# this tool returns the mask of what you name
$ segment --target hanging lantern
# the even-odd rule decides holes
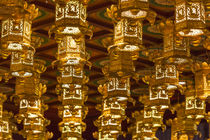
[[[190,59],[190,49],[189,38],[176,36],[177,35],[173,32],[175,31],[173,21],[168,20],[164,25],[163,30],[164,39],[163,52],[164,57],[166,58],[169,63],[177,64],[179,66],[188,63]]]
[[[14,17],[12,17],[6,18],[2,20],[2,27],[1,25],[2,30],[1,35],[1,39],[2,47],[7,50],[23,50],[24,47],[29,47],[30,45],[31,39],[31,35],[32,31],[31,28],[32,20],[36,18],[38,15],[38,8],[35,7],[35,5],[29,5],[25,2],[23,5],[23,1],[16,2],[18,1],[14,0],[10,2],[3,2],[6,6],[7,8],[11,6],[15,6],[12,8],[17,8],[17,9],[21,7],[22,8],[21,10],[23,11],[15,11],[17,12]]]
[[[68,62],[64,64],[59,66],[59,69],[61,73],[59,77],[57,79],[59,83],[64,84],[72,83],[79,84],[85,83],[88,79],[87,78],[84,74],[83,71],[83,66],[82,68],[80,64],[78,65],[74,65],[68,64]],[[71,61],[70,59],[69,61]]]
[[[175,87],[176,85],[177,87],[179,80],[179,76],[177,75],[179,75],[177,70],[176,65],[170,64],[156,64],[156,71],[155,80],[156,78],[155,84],[158,85],[163,85],[163,84],[167,85],[167,88],[170,89],[174,89]]]
[[[157,108],[158,111],[164,113],[165,110],[169,108],[170,102],[168,94],[168,91],[166,86],[149,86],[149,91],[150,95],[149,100],[150,98],[150,103],[151,107],[153,107]]]
[[[203,0],[176,0],[175,11],[175,24],[176,32],[180,33],[179,34],[179,35],[189,37],[198,36],[204,34],[205,24],[205,9],[204,5]]]
[[[62,34],[77,35],[82,33],[81,28],[86,27],[87,27],[86,16],[86,5],[88,2],[88,0],[66,0],[68,1],[60,0],[55,0],[56,4],[56,18],[55,22],[56,28],[60,29],[62,30],[60,30]],[[64,29],[61,29],[62,28]]]
[[[120,98],[117,100],[121,100],[123,101],[127,100],[130,95],[130,82],[129,78],[112,78],[110,77],[108,82],[107,85],[107,89],[108,95],[111,95],[113,97]]]
[[[24,52],[20,51],[13,51],[11,55],[11,59],[10,70],[12,75],[18,77],[29,77],[33,75],[32,70],[33,72],[33,64],[34,60],[33,59],[34,55],[34,51],[30,49]]]
[[[143,36],[142,30],[142,26],[143,26],[141,21],[138,21],[126,19],[122,19],[115,25],[114,32],[114,41],[115,45],[126,44],[130,45],[131,52],[134,48],[134,50],[138,48],[139,47],[137,46],[142,44],[142,34]],[[132,46],[133,48],[131,48]]]
[[[60,41],[60,43],[58,45],[58,58],[56,59],[60,60],[64,60],[68,61],[67,63],[75,65],[75,64],[79,64],[80,61],[82,61],[86,60],[85,44],[85,40],[82,38],[76,39],[71,36],[64,36]]]
[[[195,118],[197,120],[201,120],[199,119],[206,117],[204,116],[205,112],[205,102],[200,99],[195,97],[196,96],[190,96],[186,97],[186,109],[185,113],[187,116]]]
[[[40,113],[41,109],[41,103],[40,99],[37,98],[39,97],[34,96],[33,98],[31,95],[27,97],[28,96],[26,96],[22,98],[21,97],[20,104],[20,108],[19,113],[21,114],[25,114],[26,112],[33,113],[35,114]]]
[[[9,19],[2,21],[2,27],[1,38],[2,44],[5,44],[8,49],[9,50],[13,50],[15,49],[22,50],[22,44],[26,45],[28,46],[30,45],[31,37],[31,22],[27,21],[28,20],[20,19],[17,20],[10,18]],[[20,42],[21,44],[19,44]]]
[[[62,87],[62,92],[63,92],[61,96],[62,104],[65,105],[71,105],[69,104],[76,105],[82,105],[80,106],[84,105],[84,103],[87,99],[86,93],[88,89],[87,85],[86,87],[81,85],[75,84],[63,84]]]
[[[196,95],[202,100],[206,100],[206,99],[210,94],[210,69],[209,65],[205,62],[201,63],[203,64],[195,64],[194,73],[195,71],[195,85]]]

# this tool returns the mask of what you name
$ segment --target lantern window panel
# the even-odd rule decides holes
[[[26,54],[26,56],[23,62],[23,64],[29,65],[33,65],[34,52],[30,50],[28,50]]]
[[[187,20],[201,20],[201,10],[200,12],[201,8],[200,10],[201,6],[200,8],[200,3],[191,3],[191,5],[187,7]]]
[[[63,128],[62,131],[62,133],[67,133],[71,132],[70,126],[66,125],[65,125],[61,128]]]
[[[161,65],[156,65],[156,79],[160,79],[164,78],[164,70],[163,70]]]
[[[123,31],[124,33],[123,28],[123,21],[121,21],[123,20],[119,21],[115,27],[115,34],[114,32],[115,39],[121,39],[123,36]]]
[[[177,76],[176,66],[174,65],[167,65],[165,75],[165,77],[172,78],[176,78]]]
[[[112,118],[109,118],[107,124],[108,125],[116,125],[114,126],[118,125],[117,120]]]
[[[109,79],[108,88],[108,93],[110,91],[114,91],[115,89],[115,83],[116,85],[115,80],[117,79],[113,78],[111,78]]]
[[[31,24],[29,22],[25,21],[24,22],[24,33],[25,39],[26,37],[29,41],[31,38]]]
[[[203,101],[198,98],[195,100],[195,108],[198,109],[204,109],[204,103],[205,105],[204,101]]]
[[[121,109],[121,107],[119,103],[120,102],[115,101],[113,102],[111,102],[111,109]]]
[[[65,46],[64,41],[60,41],[62,42],[58,44],[58,53],[59,55],[65,53],[66,53],[66,44]]]
[[[72,114],[72,111],[69,109],[64,109],[63,114],[64,119],[65,118],[74,116]]]
[[[154,100],[158,99],[158,92],[156,88],[154,87],[149,87],[150,99],[150,100]]]
[[[159,113],[157,109],[152,109],[152,116],[153,118],[157,118],[160,119],[161,117],[161,115]]]
[[[64,70],[62,72],[62,77],[68,77],[73,76],[73,67],[69,65],[64,65]]]
[[[158,91],[159,99],[168,99],[168,95],[166,90],[164,89],[159,89]]]
[[[56,4],[56,21],[57,21],[64,18],[64,14],[65,8],[60,6],[59,4]]]
[[[79,14],[80,10],[79,12],[80,8],[79,5],[79,1],[68,1],[70,2],[66,5],[65,10],[65,16],[68,18],[76,18],[74,19],[79,18]]]
[[[151,118],[152,116],[152,111],[150,110],[144,110],[144,118]]]
[[[11,64],[21,64],[22,63],[21,54],[20,52],[12,52],[11,57]]]
[[[82,90],[80,89],[76,89],[72,91],[73,90],[67,89],[63,89],[63,98],[64,100],[71,99],[78,99],[79,100],[80,99],[81,101],[82,97]],[[72,92],[74,93],[71,93]]]
[[[9,33],[9,19],[5,20],[2,22],[2,29],[1,36],[2,38],[8,35]]]
[[[35,108],[40,109],[40,100],[29,100],[28,103],[28,107],[31,108]]]
[[[127,90],[128,86],[127,79],[119,79],[117,78],[115,79],[116,83],[116,90]]]
[[[136,132],[137,134],[142,132],[142,123],[144,122],[140,121],[137,121],[136,126]]]
[[[86,13],[86,7],[83,6],[83,4],[80,4],[81,9],[80,10],[80,16],[82,21],[85,22],[86,22],[86,18],[87,14],[86,16],[87,11]]]
[[[195,108],[195,98],[193,97],[186,97],[186,110],[196,109]]]
[[[124,27],[125,29],[124,30],[125,36],[130,37],[138,37],[139,36],[138,33],[140,32],[137,25],[134,21],[125,20],[124,23],[125,21],[125,26]]]
[[[0,132],[7,133],[9,133],[9,123],[6,121],[2,121],[1,127],[0,128]]]
[[[104,100],[104,104],[103,107],[104,109],[102,110],[109,110],[110,108],[109,102],[106,100]]]
[[[20,108],[27,108],[28,106],[28,101],[26,99],[22,99],[20,102]]]
[[[187,4],[183,3],[176,6],[176,23],[179,23],[185,21],[187,19],[186,16],[186,5]]]
[[[13,19],[11,19],[10,22],[10,34],[13,35],[23,35],[23,20],[16,21]]]

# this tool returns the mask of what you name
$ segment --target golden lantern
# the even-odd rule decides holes
[[[110,77],[108,82],[107,85],[107,89],[108,95],[104,95],[106,96],[119,97],[126,97],[130,96],[130,85],[129,78],[115,78]]]
[[[155,75],[155,80],[156,78],[155,83],[157,85],[163,85],[165,84],[167,86],[168,90],[171,90],[175,88],[179,85],[179,75],[176,65],[172,64],[168,64],[160,63],[161,64],[156,64],[155,69],[156,70]]]
[[[177,65],[173,63],[167,63],[167,57],[165,58],[163,54],[163,51],[159,50],[153,50],[149,51],[149,59],[153,61],[155,64],[155,74],[154,79],[156,79],[150,82],[154,86],[166,86],[168,91],[172,91],[178,87],[179,85],[179,72],[177,68]],[[169,95],[170,98],[173,95]]]
[[[202,0],[176,0],[175,11],[175,24],[176,32],[180,33],[179,34],[179,35],[189,37],[198,36],[204,34],[205,22],[206,24],[205,17],[205,12],[204,1]]]
[[[142,79],[145,83],[149,84],[149,95],[148,100],[149,98],[150,103],[146,105],[150,105],[150,106],[155,108],[160,112],[164,113],[165,110],[168,109],[170,104],[169,91],[167,88],[169,88],[164,84],[166,83],[162,83],[162,85],[156,85],[156,82],[155,75],[151,76],[146,76]]]
[[[182,66],[184,64],[188,63],[190,59],[190,49],[189,38],[177,36],[175,32],[175,29],[174,24],[172,20],[168,20],[164,23],[162,23],[161,22],[160,27],[163,28],[164,41],[163,50],[163,54],[164,58],[166,58],[169,64],[170,63],[177,64],[178,66]]]
[[[75,64],[79,64],[80,61],[85,61],[87,56],[86,55],[85,46],[85,42],[84,38],[74,38],[71,36],[64,36],[58,45],[58,54],[57,59],[60,60],[66,60],[67,62],[67,63],[75,65]]]
[[[115,45],[127,44],[125,48],[126,50],[126,48],[135,50],[138,48],[138,45],[142,44],[142,25],[143,27],[142,22],[139,22],[127,19],[121,19],[116,25],[114,29],[114,41]]]
[[[210,94],[210,69],[209,65],[205,62],[201,63],[203,64],[196,63],[194,67],[194,70],[193,70],[195,74],[195,84],[196,96],[200,98],[201,100],[205,101],[206,99]]]
[[[86,6],[89,0],[54,0],[56,4],[56,20],[55,24],[59,27],[65,27],[65,31],[69,32],[69,31],[73,33],[71,34],[77,33],[78,30],[79,32],[79,28],[72,26],[85,26],[87,25],[86,20]],[[66,27],[67,26],[65,25],[69,25],[69,27]],[[64,24],[65,26],[63,26]]]
[[[62,87],[61,91],[62,93],[60,99],[62,101],[62,105],[71,105],[69,104],[76,105],[82,105],[80,106],[84,105],[84,103],[87,99],[86,93],[88,89],[88,87],[83,85],[82,87],[82,85],[74,84],[63,84]]]
[[[34,59],[33,61],[34,54],[34,50],[31,48],[24,52],[22,51],[13,51],[11,54],[11,62],[10,67],[11,75],[17,77],[28,77],[32,76],[33,72],[33,67]]]
[[[153,107],[157,108],[158,111],[163,113],[162,114],[163,116],[164,111],[169,108],[170,103],[167,87],[165,86],[151,86],[149,87],[150,97],[149,97],[151,104],[150,102],[151,107]]]
[[[34,5],[28,5],[26,2],[22,5],[21,6],[24,12],[17,12],[15,16],[17,17],[12,17],[6,18],[2,20],[2,26],[1,39],[2,47],[7,50],[21,50],[25,47],[29,47],[30,46],[31,38],[31,28],[32,20],[36,18],[38,15],[38,9],[34,7],[36,6]],[[6,2],[6,5],[11,5],[9,4],[16,3],[17,5],[21,3],[21,0],[19,3],[16,1],[11,1],[11,3],[10,2]]]
[[[123,0],[119,0],[118,5],[112,5],[110,9],[107,9],[107,15],[111,18],[114,23],[114,45],[109,47],[109,48],[114,47],[112,46],[117,47],[117,50],[124,51],[137,52],[141,49],[144,48],[142,44],[142,34],[143,36],[142,30],[143,26],[142,22],[146,16],[153,25],[155,18],[156,14],[153,12],[149,12],[149,2],[144,0],[129,0],[131,1]]]
[[[87,4],[89,0],[54,0],[56,4],[56,8],[55,15],[56,19],[55,20],[55,24],[51,29],[49,32],[50,36],[52,32],[55,32],[55,38],[59,40],[63,40],[62,37],[68,35],[66,36],[70,36],[78,38],[87,34],[91,36],[92,36],[92,32],[90,27],[88,27],[88,24],[86,20],[87,15],[86,14]]]
[[[161,105],[155,105],[151,102],[153,102],[153,100],[151,100],[151,93],[148,94],[150,95],[146,95],[140,96],[139,101],[143,103],[144,105],[144,109],[140,114],[140,115],[136,117],[137,121],[136,122],[136,132],[138,129],[138,134],[140,135],[142,139],[156,139],[155,134],[158,128],[164,126],[163,123],[163,118],[164,110],[167,108],[161,108]],[[164,102],[162,105],[164,106]]]
[[[73,65],[75,64],[70,64],[67,62],[62,64],[58,66],[58,68],[60,72],[60,76],[57,77],[58,82],[61,84],[75,83],[76,84],[83,84],[87,82],[88,80],[88,79],[85,75],[83,71],[83,64],[79,64]],[[70,59],[69,61],[71,61]]]

